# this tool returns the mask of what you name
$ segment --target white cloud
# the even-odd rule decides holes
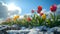
[[[6,9],[9,9],[5,6],[4,6],[2,2],[0,2],[0,18],[5,18],[3,19],[7,18],[8,14],[8,10]]]
[[[23,19],[24,17],[24,15],[22,15],[21,14],[20,19]]]
[[[20,8],[14,5],[16,4],[13,3],[9,3],[11,4],[7,5],[9,13],[8,14],[9,16],[20,15],[21,11],[21,8]]]
[[[58,6],[57,4],[57,9],[56,14],[59,15],[60,13],[60,3]]]
[[[46,9],[43,9],[41,12],[41,13],[48,14],[50,13],[50,11],[46,11]]]
[[[0,2],[0,18],[6,19],[8,17],[13,17],[15,15],[20,15],[21,11],[21,8],[20,8],[16,6],[12,3],[12,5],[10,4],[6,4],[2,2]],[[8,11],[8,9],[9,9],[9,10]]]
[[[28,13],[24,15],[29,15],[27,16],[31,15],[31,13]]]

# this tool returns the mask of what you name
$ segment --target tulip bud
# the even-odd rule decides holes
[[[55,12],[57,9],[57,8],[56,4],[52,5],[50,8],[51,12]]]

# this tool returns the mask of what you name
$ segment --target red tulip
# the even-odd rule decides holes
[[[31,21],[31,18],[29,17],[28,16],[27,21]]]
[[[40,13],[39,9],[38,11],[37,9],[37,13]]]
[[[34,13],[34,10],[32,10],[32,13]]]
[[[52,5],[50,8],[51,12],[55,12],[57,8],[56,4]]]
[[[42,10],[42,6],[38,6],[38,11],[41,11]]]
[[[43,14],[44,13],[40,13],[41,17]]]

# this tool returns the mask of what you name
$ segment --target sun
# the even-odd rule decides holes
[[[7,4],[8,12],[9,17],[11,14],[11,13],[15,14],[16,13],[21,14],[21,7],[19,6],[17,6],[13,3],[9,3],[11,4]],[[17,10],[17,11],[16,12],[16,10]]]
[[[8,10],[15,10],[16,6],[12,3],[7,6],[8,8]]]
[[[16,10],[20,10],[21,12],[21,8],[17,7],[14,3],[12,3],[8,4],[7,8],[8,6],[8,11],[13,10],[11,11]]]

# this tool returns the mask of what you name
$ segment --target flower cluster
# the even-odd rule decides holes
[[[34,10],[30,11],[35,14],[33,14],[33,17],[31,14],[31,17],[27,16],[24,17],[24,19],[21,19],[17,21],[17,19],[21,16],[17,15],[13,17],[13,21],[16,21],[18,25],[25,26],[27,27],[32,26],[32,27],[35,26],[42,26],[40,25],[44,26],[43,25],[51,27],[58,26],[60,25],[60,20],[59,22],[57,17],[56,19],[57,15],[56,17],[55,12],[57,9],[57,5],[55,4],[50,7],[50,11],[54,13],[55,14],[50,13],[51,16],[48,16],[52,18],[52,21],[49,17],[48,20],[46,14],[41,12],[42,10],[42,6],[38,6],[36,11]],[[7,22],[3,23],[4,24]],[[38,14],[39,14],[39,15],[38,16]],[[12,21],[12,23],[13,23],[13,22]],[[9,24],[9,23],[8,22],[8,24]]]

